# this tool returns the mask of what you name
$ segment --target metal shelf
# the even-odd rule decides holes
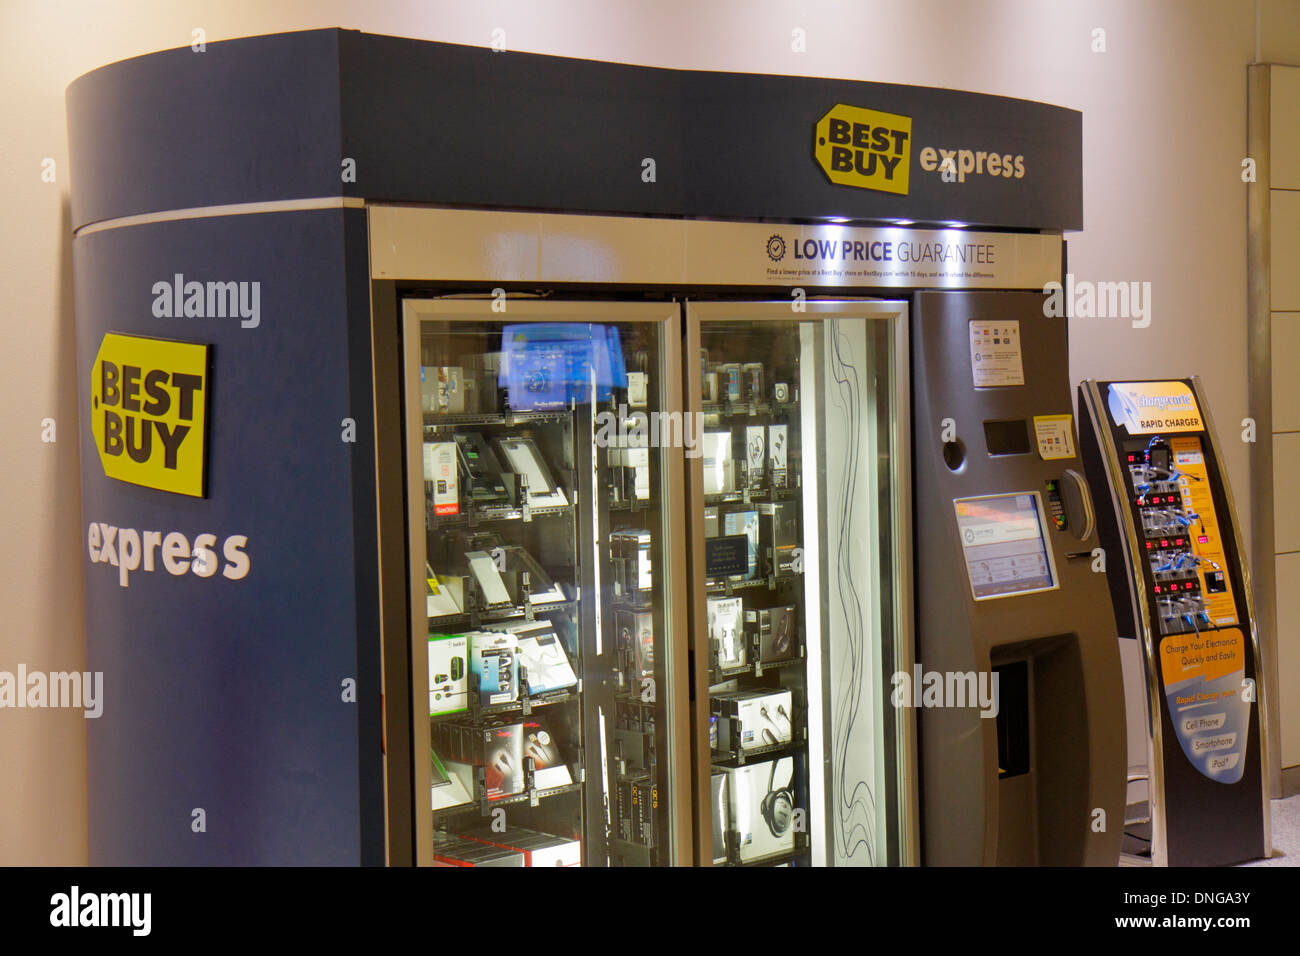
[[[634,514],[659,508],[658,500],[654,497],[647,499],[638,499],[621,502],[612,502],[607,505],[609,512],[617,514]]]
[[[804,749],[806,745],[806,740],[797,740],[766,746],[727,752],[711,751],[710,762],[714,765],[739,767],[752,762],[772,757],[779,759],[786,756],[792,756]]]
[[[557,423],[570,420],[572,414],[570,408],[561,410],[506,412],[502,413],[464,413],[454,414],[422,413],[424,429],[454,428],[468,426],[485,426],[498,425],[510,427],[515,425]]]
[[[527,509],[511,505],[471,507],[455,515],[437,515],[428,513],[426,527],[430,530],[464,526],[473,526],[482,522],[520,520],[527,521],[556,516],[567,516],[572,514],[575,505],[570,505],[541,507],[529,505]]]
[[[467,719],[473,721],[479,718],[494,718],[519,712],[526,716],[534,709],[545,706],[580,701],[580,694],[575,690],[564,690],[537,696],[532,696],[507,703],[474,707],[452,713],[433,715],[429,719],[439,721],[446,718]]]
[[[749,580],[733,581],[706,581],[706,589],[708,594],[729,594],[734,591],[757,588],[769,588],[769,579],[766,577]]]
[[[720,418],[741,417],[776,416],[786,417],[799,411],[798,402],[775,403],[767,402],[723,402],[721,403],[705,403],[700,406],[705,418],[714,417]]]
[[[798,494],[798,488],[788,488],[781,490],[780,494],[772,494],[770,489],[756,489],[748,492],[738,491],[711,493],[705,493],[704,500],[706,505],[775,503],[783,503],[796,504],[801,500]]]
[[[433,811],[434,823],[470,813],[485,817],[490,816],[491,810],[503,806],[518,805],[524,803],[534,806],[540,801],[563,795],[581,792],[583,784],[579,782],[547,789],[535,790],[527,790],[521,793],[483,801],[488,809],[484,812],[479,802],[473,801]]]
[[[802,667],[805,662],[805,658],[801,656],[782,661],[766,662],[752,662],[741,667],[725,669],[715,667],[711,668],[709,680],[711,686],[746,676],[760,676],[770,671],[780,670],[792,667]],[[761,666],[761,672],[755,670],[757,666]]]
[[[561,609],[568,611],[577,605],[577,599],[565,599],[567,600],[533,604],[528,607],[521,605],[514,605],[492,609],[481,609],[478,613],[479,620],[489,622],[509,620],[517,617],[526,618],[530,608],[534,617],[540,614],[546,614]],[[463,611],[453,614],[430,616],[427,620],[428,626],[441,628],[469,621],[471,614]]]
[[[752,860],[735,863],[730,865],[740,867],[758,867],[775,866],[787,863],[793,863],[804,859],[807,855],[807,850],[786,851]]]

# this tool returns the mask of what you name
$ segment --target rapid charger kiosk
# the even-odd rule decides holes
[[[913,359],[918,676],[945,687],[945,698],[919,711],[922,828],[926,863],[943,865],[1115,865],[1118,861],[1124,813],[1125,770],[1123,693],[1116,628],[1107,600],[1106,576],[1095,565],[1095,519],[1072,424],[1066,320],[1044,317],[1044,296],[1031,293],[936,293],[919,294],[914,313]],[[959,689],[965,674],[967,686],[997,676],[995,708],[952,699],[948,689]]]
[[[1223,865],[1271,855],[1264,693],[1249,576],[1228,481],[1197,378],[1154,381],[1084,381],[1079,388],[1082,446],[1087,473],[1098,494],[1099,534],[1111,567],[1111,597],[1123,636],[1139,641],[1145,689],[1149,782],[1149,861],[1156,866]]]

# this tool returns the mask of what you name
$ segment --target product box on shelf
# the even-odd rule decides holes
[[[767,565],[768,573],[780,577],[797,574],[800,570],[798,558],[801,545],[797,504],[790,502],[764,503],[759,505],[759,544]]]
[[[619,780],[616,787],[616,807],[621,839],[648,847],[654,846],[654,813],[658,806],[658,790],[647,775],[635,778]]]
[[[728,512],[723,515],[723,531],[725,535],[744,535],[748,538],[747,561],[747,569],[743,577],[747,579],[755,579],[761,576],[760,564],[758,559],[760,542],[759,512],[755,510],[737,510]]]
[[[462,366],[439,366],[437,370],[437,412],[448,414],[459,414],[466,412],[466,399],[464,371]]]
[[[748,662],[743,625],[743,600],[739,597],[709,596],[707,600],[707,619],[711,644],[718,661],[718,666],[724,670],[745,666]]]
[[[707,506],[703,509],[704,529],[704,536],[707,538],[717,537],[720,531],[719,516],[719,508],[716,506]]]
[[[551,623],[544,620],[503,625],[503,629],[517,637],[518,663],[527,675],[529,694],[535,696],[576,686],[577,679],[563,646]]]
[[[650,609],[624,609],[616,612],[616,624],[620,640],[626,649],[632,671],[629,677],[640,678],[654,676],[654,636],[653,613]]]
[[[720,401],[737,405],[742,399],[742,365],[738,363],[724,363],[718,366]]]
[[[528,602],[534,606],[558,603],[566,600],[565,588],[558,582],[554,581],[537,560],[523,547],[516,545],[503,545],[500,549],[501,560],[504,565],[501,578],[513,603],[523,604],[525,574],[528,582]]]
[[[530,505],[537,508],[560,507],[567,505],[568,501],[564,492],[555,481],[540,450],[532,440],[526,437],[510,436],[498,440],[496,444],[506,465],[511,473],[522,479],[527,490],[527,500]]]
[[[624,597],[651,590],[653,586],[652,535],[648,529],[622,529],[612,533],[610,537],[614,571],[613,577],[616,596]]]
[[[766,427],[761,425],[744,426],[743,444],[744,452],[744,478],[746,486],[751,490],[761,489],[765,485],[767,456],[766,447]]]
[[[576,867],[581,865],[581,841],[523,828],[509,827],[502,832],[496,832],[490,827],[482,827],[467,832],[461,835],[467,839],[523,854],[525,867]]]
[[[703,490],[705,494],[720,494],[735,491],[734,462],[732,456],[732,434],[728,431],[711,431],[704,433],[702,454],[703,478]]]
[[[739,861],[747,862],[794,851],[795,796],[792,787],[794,760],[788,756],[732,768],[714,768],[727,774],[728,826],[737,839]]]
[[[757,362],[750,362],[742,365],[742,395],[745,401],[758,404],[764,400],[765,395],[763,386],[764,380],[764,368],[762,364]]]
[[[711,773],[711,790],[713,862],[717,864],[725,862],[727,858],[727,834],[730,828],[729,800],[727,789],[727,774],[716,770]]]
[[[465,579],[461,576],[436,574],[426,562],[426,612],[429,617],[434,617],[458,614],[464,612],[464,591]]]
[[[420,370],[422,411],[427,414],[459,414],[467,411],[468,394],[472,391],[472,380],[466,376],[462,366],[422,366]]]
[[[614,495],[613,502],[619,504],[626,504],[635,501],[646,501],[651,498],[650,465],[650,449],[643,444],[639,445],[628,444],[623,446],[609,447],[608,452],[610,487]]]
[[[797,608],[791,604],[747,612],[746,621],[758,632],[759,660],[763,663],[774,663],[794,659],[797,655],[798,648],[797,633]]]
[[[631,470],[632,480],[631,496],[638,500],[649,500],[651,496],[650,481],[650,451],[648,447],[628,447],[623,450],[623,465]]]
[[[441,759],[435,750],[431,750],[432,778],[431,786],[432,796],[432,809],[436,811],[471,803],[474,786],[473,767],[469,764]]]
[[[654,731],[623,728],[617,728],[614,732],[616,753],[623,762],[622,772],[627,776],[649,772],[653,763],[654,745]]]
[[[523,729],[520,723],[503,723],[482,727],[466,724],[442,722],[432,726],[434,749],[448,761],[484,767],[486,797],[491,800],[524,792],[526,784],[523,757]]]
[[[431,634],[428,640],[429,710],[431,717],[463,711],[468,708],[468,648],[469,640],[467,634]]]
[[[470,655],[471,671],[478,680],[480,706],[490,706],[513,703],[519,699],[518,665],[518,640],[513,634],[489,631],[470,633]]]
[[[435,865],[460,867],[525,867],[525,854],[521,851],[441,833],[434,833],[434,854]]]
[[[627,379],[628,383],[627,390],[628,398],[627,403],[630,408],[642,408],[647,406],[649,394],[649,375],[645,372],[627,372]]]
[[[790,690],[759,690],[755,689],[720,693],[711,696],[711,711],[720,717],[718,724],[717,748],[720,753],[729,753],[790,743],[793,738],[792,715],[792,695]]]
[[[491,553],[479,550],[465,551],[465,556],[469,572],[478,586],[487,607],[497,607],[513,603],[511,595]]]
[[[522,753],[525,759],[531,758],[534,763],[534,789],[545,790],[573,784],[573,778],[559,745],[559,740],[550,730],[551,723],[549,719],[530,719],[522,723],[523,742]]]
[[[423,446],[425,483],[431,487],[434,515],[454,515],[459,513],[459,495],[458,466],[456,446],[455,442],[426,442]]]
[[[702,404],[715,404],[719,402],[719,373],[715,370],[707,370],[703,372],[702,385]]]
[[[510,503],[510,496],[503,477],[503,470],[495,453],[483,435],[475,432],[465,432],[454,435],[461,471],[464,477],[464,490],[468,499],[478,504],[490,505]]]
[[[768,425],[768,464],[771,486],[774,491],[782,491],[788,488],[789,484],[788,465],[788,426],[783,424]]]

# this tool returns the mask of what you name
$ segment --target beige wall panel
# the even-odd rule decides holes
[[[1274,432],[1300,431],[1300,312],[1273,312],[1271,317],[1272,369],[1272,428]],[[1300,476],[1294,476],[1290,483],[1292,491],[1300,491]]]
[[[1281,747],[1283,768],[1300,766],[1300,553],[1278,555],[1276,566],[1278,617],[1278,661],[1279,689],[1269,691],[1276,694],[1281,722]]]

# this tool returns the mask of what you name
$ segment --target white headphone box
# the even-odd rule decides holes
[[[792,696],[789,690],[745,690],[712,695],[711,710],[720,717],[718,732],[718,750],[726,752],[741,751],[790,743],[792,736]]]
[[[794,757],[782,758],[731,768],[722,768],[728,775],[727,789],[730,806],[730,827],[736,834],[739,844],[739,860],[745,862],[794,851],[795,802],[792,788]]]

